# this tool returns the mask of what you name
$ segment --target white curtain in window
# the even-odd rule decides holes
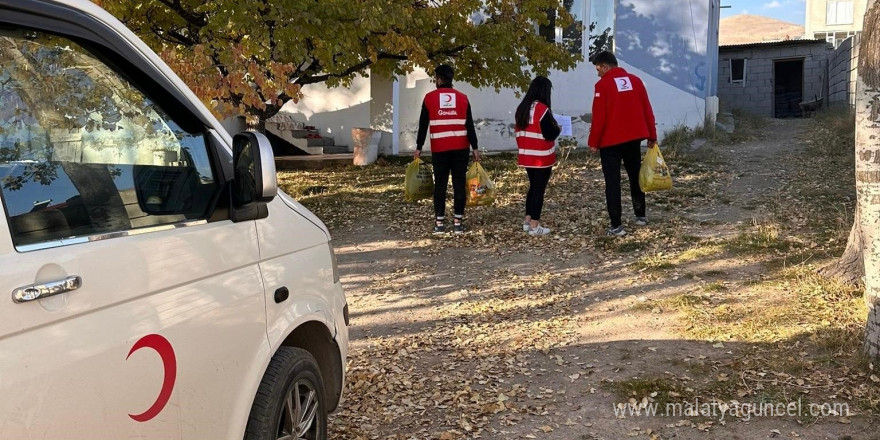
[[[830,25],[845,24],[849,24],[853,23],[853,3],[851,0],[843,1],[830,0],[826,2],[826,24]]]
[[[837,14],[838,24],[849,24],[853,23],[853,1],[837,1]]]

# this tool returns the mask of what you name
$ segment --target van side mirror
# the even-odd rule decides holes
[[[273,154],[271,145],[265,135],[252,132],[242,132],[233,137],[233,178],[229,185],[233,211],[233,221],[239,221],[264,218],[269,214],[265,206],[277,195],[277,180]]]

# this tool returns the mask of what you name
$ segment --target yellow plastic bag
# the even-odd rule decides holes
[[[469,167],[466,175],[467,185],[467,206],[488,206],[493,204],[496,196],[496,189],[494,183],[479,162],[473,162]]]
[[[655,146],[649,148],[642,162],[639,174],[639,183],[642,191],[647,192],[667,190],[672,188],[672,180],[670,172],[661,154],[659,146]]]
[[[408,201],[417,201],[422,199],[431,198],[434,190],[433,173],[431,166],[427,163],[416,157],[406,168],[404,185],[405,187],[405,199]]]

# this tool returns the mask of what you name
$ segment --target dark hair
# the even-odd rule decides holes
[[[454,78],[454,70],[450,65],[443,64],[436,67],[434,73],[435,73],[435,77],[440,79],[443,84],[451,84]]]
[[[594,56],[591,61],[593,65],[598,65],[602,64],[615,67],[619,66],[617,60],[614,54],[608,51],[602,51]]]
[[[531,121],[529,119],[532,103],[538,101],[544,104],[549,108],[551,105],[551,95],[552,83],[548,78],[541,76],[537,76],[532,81],[523,99],[516,109],[515,115],[516,127],[522,129],[526,128]]]

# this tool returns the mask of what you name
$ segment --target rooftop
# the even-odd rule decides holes
[[[757,48],[778,47],[789,46],[808,45],[822,43],[829,44],[823,39],[798,39],[796,40],[787,40],[777,41],[759,42],[742,44],[724,45],[719,46],[719,50],[732,50],[750,48]]]

